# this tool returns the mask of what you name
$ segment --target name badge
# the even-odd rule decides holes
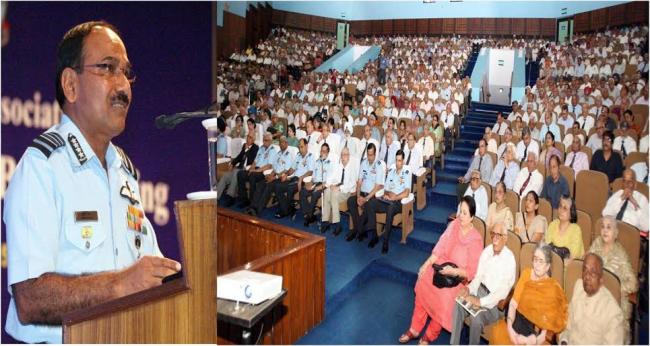
[[[75,222],[94,221],[98,221],[98,215],[97,211],[75,211],[74,214]]]

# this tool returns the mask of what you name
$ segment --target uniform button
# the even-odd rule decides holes
[[[118,254],[118,250],[119,249],[115,248],[115,256],[119,255]]]

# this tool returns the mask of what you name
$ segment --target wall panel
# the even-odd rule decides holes
[[[646,1],[636,1],[625,4],[626,10],[626,23],[644,23],[647,25],[649,16],[648,18],[649,3]]]
[[[455,18],[443,18],[442,21],[442,33],[445,34],[453,34],[455,30]]]
[[[423,35],[429,33],[429,20],[427,19],[417,19],[417,25],[416,23],[417,29],[417,34]]]
[[[591,21],[589,12],[584,12],[582,13],[576,14],[574,17],[574,32],[579,33],[581,33],[586,32],[590,30],[590,21]]]
[[[394,33],[393,28],[393,20],[381,20],[381,26],[382,28],[381,33],[385,35],[390,35]]]
[[[526,18],[526,35],[529,36],[536,36],[540,35],[540,19],[538,18]]]
[[[468,22],[467,18],[457,18],[455,21],[455,34],[459,34],[464,35],[468,33],[468,27],[467,29]]]
[[[417,19],[407,19],[405,30],[406,34],[417,34]]]
[[[495,31],[497,35],[509,36],[512,34],[511,25],[511,19],[509,18],[497,18],[496,21],[496,31]]]
[[[607,26],[608,14],[608,8],[605,8],[589,12],[591,13],[591,21],[590,30],[593,31],[597,31],[603,29]]]
[[[400,35],[405,34],[405,30],[406,20],[404,19],[396,19],[392,21],[393,23],[393,33]]]
[[[475,35],[482,34],[482,19],[480,18],[468,18],[467,29],[467,33],[471,35]]]
[[[383,33],[382,28],[383,30],[382,22],[381,20],[373,20],[371,21],[372,25],[372,29],[371,33],[374,35],[378,35]]]
[[[438,18],[431,18],[433,19],[429,19],[429,31],[431,34],[438,35],[442,33],[442,30],[443,20]]]
[[[555,37],[556,31],[557,26],[556,19],[550,18],[543,18],[542,20],[541,18],[541,23],[540,34],[545,37]]]
[[[482,21],[482,34],[487,35],[492,35],[496,34],[496,19],[494,18],[483,18]]]
[[[613,26],[617,26],[625,23],[626,21],[626,4],[623,4],[619,5],[613,6],[609,8],[609,16],[608,23]]]
[[[513,18],[511,21],[511,26],[512,34],[517,35],[525,35],[526,32],[525,27],[525,19],[523,18]]]

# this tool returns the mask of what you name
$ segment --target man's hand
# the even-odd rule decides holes
[[[469,290],[467,286],[465,286],[461,288],[458,294],[458,297],[464,298],[468,296],[469,294]]]
[[[469,295],[465,297],[466,302],[467,301],[471,304],[476,307],[480,307],[480,300],[478,297],[470,295]]]
[[[153,256],[144,256],[134,264],[120,272],[120,279],[117,284],[117,290],[118,296],[124,296],[157,286],[162,285],[162,279],[178,272],[181,268],[180,263],[170,259]]]
[[[465,180],[463,176],[459,177],[458,178],[458,182],[461,183],[465,183]]]

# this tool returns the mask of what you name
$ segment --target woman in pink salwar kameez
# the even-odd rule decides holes
[[[464,196],[461,202],[460,212],[457,218],[451,222],[435,246],[431,255],[420,268],[418,280],[415,287],[415,305],[409,330],[399,338],[399,343],[406,343],[413,339],[418,338],[428,319],[431,319],[427,328],[419,343],[427,344],[438,337],[442,328],[451,331],[451,325],[455,298],[462,287],[472,280],[475,274],[483,245],[482,235],[473,226],[472,221],[475,211],[475,202],[471,196]],[[441,264],[448,262],[456,264],[458,268],[447,266],[440,273],[464,278],[463,282],[452,288],[438,288],[432,284],[434,272],[433,264]]]

